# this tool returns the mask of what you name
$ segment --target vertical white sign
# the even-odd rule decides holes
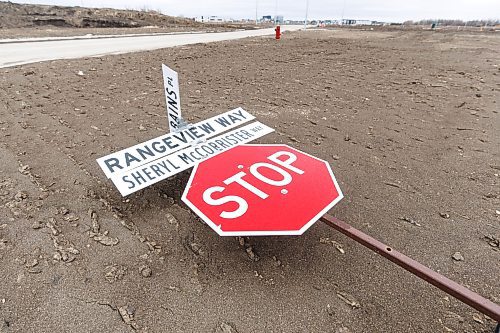
[[[162,68],[166,101],[166,107],[170,132],[176,132],[179,128],[179,124],[182,118],[181,113],[179,86],[178,76],[177,72],[173,70],[166,65],[162,64]]]

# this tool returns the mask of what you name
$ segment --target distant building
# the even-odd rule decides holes
[[[226,21],[224,18],[216,16],[200,16],[195,19],[195,21],[205,23],[221,23]]]
[[[262,16],[261,22],[272,22],[272,16],[270,15],[265,15],[267,16]]]
[[[372,25],[372,21],[370,20],[362,20],[346,19],[342,19],[342,25]]]
[[[279,24],[283,24],[284,22],[284,17],[281,15],[277,15],[275,18],[275,22]]]

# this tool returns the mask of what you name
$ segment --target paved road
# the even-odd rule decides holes
[[[274,34],[274,28],[250,30],[217,33],[167,34],[161,34],[130,36],[111,36],[90,38],[87,36],[73,39],[63,38],[8,40],[0,40],[0,68],[50,60],[100,56],[110,54],[116,54],[149,50],[198,43],[203,43],[252,37]],[[283,26],[281,31],[294,31],[303,28],[303,26]]]

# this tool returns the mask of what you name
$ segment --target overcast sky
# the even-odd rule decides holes
[[[309,19],[334,19],[345,18],[400,22],[407,20],[414,20],[434,18],[472,20],[473,19],[500,19],[500,0],[420,0],[416,1],[392,0],[308,0]],[[222,17],[239,19],[244,18],[255,19],[257,9],[258,16],[269,15],[283,15],[285,19],[304,19],[306,10],[307,0],[139,0],[135,1],[127,0],[27,0],[14,2],[52,4],[74,6],[121,8],[130,9],[140,9],[144,8],[158,10],[168,15],[191,17],[216,15]]]

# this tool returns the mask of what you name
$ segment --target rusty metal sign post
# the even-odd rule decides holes
[[[500,306],[474,292],[436,272],[399,252],[344,222],[328,214],[326,214],[319,219],[336,230],[389,260],[408,271],[438,288],[496,321],[500,323]],[[497,325],[495,333],[500,333],[500,324]]]

